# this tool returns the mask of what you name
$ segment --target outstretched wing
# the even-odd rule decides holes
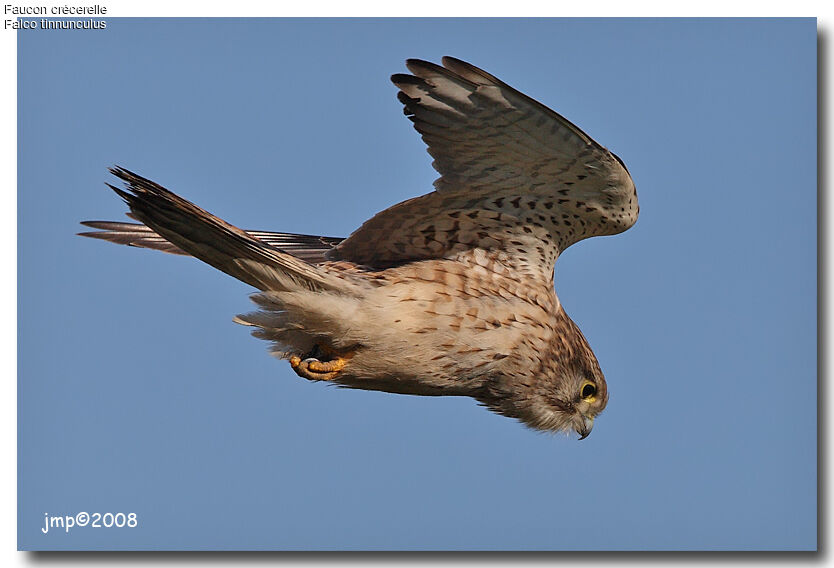
[[[443,176],[435,182],[436,191],[391,207],[369,220],[330,254],[353,262],[382,267],[416,259],[449,258],[478,248],[499,253],[518,269],[552,278],[553,266],[560,252],[573,243],[592,236],[617,234],[634,225],[639,211],[634,184],[622,161],[562,116],[512,88],[481,69],[451,57],[443,57],[443,67],[420,60],[407,60],[407,67],[414,75],[398,74],[391,76],[406,113],[428,146],[436,170]]]
[[[108,221],[84,221],[80,224],[99,230],[79,233],[80,236],[96,238],[119,244],[156,250],[173,254],[190,255],[167,240],[142,223],[135,223]],[[245,230],[247,234],[274,247],[312,264],[316,264],[326,261],[326,254],[342,241],[342,238],[251,230]],[[135,218],[134,214],[128,213],[128,217]]]

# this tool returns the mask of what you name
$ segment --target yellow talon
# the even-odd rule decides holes
[[[344,369],[347,363],[346,359],[340,357],[329,361],[311,360],[308,364],[308,368],[312,371],[322,373],[338,372]]]
[[[298,375],[309,380],[323,380],[328,381],[334,379],[347,365],[353,354],[353,352],[342,353],[341,355],[330,349],[322,347],[313,350],[315,354],[318,350],[325,355],[333,358],[323,361],[313,357],[309,357],[302,360],[300,356],[294,355],[288,359],[292,368]]]

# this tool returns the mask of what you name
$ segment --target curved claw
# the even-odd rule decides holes
[[[306,358],[302,360],[299,356],[294,355],[290,357],[289,361],[292,368],[298,375],[309,380],[321,380],[328,381],[333,379],[346,367],[352,353],[344,356],[336,355],[332,360],[323,361],[313,357]]]

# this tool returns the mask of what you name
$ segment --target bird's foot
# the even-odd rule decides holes
[[[346,367],[354,352],[352,351],[339,353],[327,347],[316,345],[313,349],[309,356],[303,359],[296,355],[291,356],[289,360],[292,369],[301,377],[310,380],[319,380],[328,381],[332,380]]]

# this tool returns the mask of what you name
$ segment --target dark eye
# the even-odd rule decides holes
[[[596,386],[592,383],[586,383],[582,388],[581,393],[581,398],[586,399],[593,397],[597,393]]]

